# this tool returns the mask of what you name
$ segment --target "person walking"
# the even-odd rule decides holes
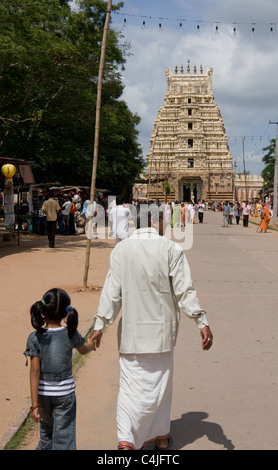
[[[173,205],[172,220],[172,227],[176,227],[175,226],[179,227],[181,222],[181,217],[182,213],[181,208],[178,202],[179,201],[175,201],[175,204]]]
[[[240,206],[238,202],[236,202],[235,207],[235,212],[236,224],[239,225],[240,217]]]
[[[230,210],[230,206],[228,201],[226,201],[223,207],[223,227],[228,227],[229,221]]]
[[[172,207],[170,203],[168,201],[165,206],[164,215],[165,213],[165,222],[166,226],[170,225],[171,224],[172,216]]]
[[[182,202],[180,206],[181,210],[181,227],[185,227],[186,223],[186,207],[184,202]]]
[[[260,232],[266,232],[268,228],[271,217],[269,209],[265,203],[262,203],[262,208],[263,206],[261,217],[261,222],[259,228],[260,228]]]
[[[229,204],[230,206],[229,219],[228,221],[229,225],[233,225],[234,221],[235,213],[235,208],[233,202],[230,202]]]
[[[54,192],[50,190],[48,199],[44,202],[42,206],[42,210],[46,215],[47,230],[49,245],[50,249],[55,247],[55,239],[57,224],[57,214],[58,214],[60,210],[60,206],[58,202],[54,197]]]
[[[68,195],[66,198],[66,199],[61,208],[60,225],[59,230],[61,234],[69,235],[69,219],[70,211],[72,206],[71,199]]]
[[[112,229],[112,234],[115,239],[115,245],[121,241],[129,237],[129,220],[131,217],[131,213],[130,209],[123,204],[123,198],[120,196],[116,196],[116,207],[112,208],[109,215]]]
[[[26,358],[30,357],[31,366],[30,368],[31,416],[34,421],[40,423],[40,440],[36,450],[76,450],[76,406],[75,385],[72,373],[72,349],[76,348],[82,355],[96,349],[94,344],[90,339],[85,345],[85,340],[77,330],[78,322],[78,313],[71,305],[70,297],[63,289],[55,288],[46,292],[41,300],[34,303],[30,308],[31,323],[35,330],[28,336],[25,354]],[[67,327],[62,326],[61,321],[66,319]]]
[[[243,222],[243,227],[248,227],[249,217],[250,212],[251,208],[251,207],[248,202],[249,201],[245,201],[242,206]]]
[[[71,235],[75,235],[75,216],[76,208],[75,204],[72,199],[73,198],[69,197],[69,201],[71,202],[71,206],[69,216],[69,234]]]
[[[85,220],[85,232],[87,236],[91,239],[98,239],[97,226],[97,221],[96,223],[98,211],[97,197],[95,197],[95,199],[92,205],[89,198],[84,201],[81,215]],[[90,221],[90,217],[92,217],[91,223]]]
[[[198,215],[199,223],[203,223],[204,214],[205,206],[204,201],[202,201],[200,200],[198,204]]]
[[[131,236],[117,245],[111,253],[109,270],[103,288],[91,338],[100,346],[103,329],[114,322],[122,308],[122,313],[118,331],[118,343],[120,370],[120,384],[117,405],[117,424],[118,450],[133,450],[140,449],[147,443],[155,440],[158,449],[167,449],[171,445],[170,426],[170,418],[173,376],[173,352],[176,341],[181,312],[194,319],[200,331],[203,350],[208,350],[212,344],[213,336],[207,320],[205,311],[201,308],[198,297],[192,283],[189,266],[182,248],[178,244],[163,236],[163,211],[156,213],[150,213],[142,219],[142,215],[139,210],[137,221],[137,228]]]

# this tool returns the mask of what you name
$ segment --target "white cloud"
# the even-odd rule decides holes
[[[124,96],[131,110],[138,113],[142,120],[140,127],[140,142],[144,149],[144,155],[147,154],[154,123],[159,108],[163,103],[166,90],[165,69],[169,67],[173,70],[176,65],[186,67],[188,58],[193,69],[193,65],[213,68],[213,90],[216,103],[220,108],[227,134],[230,138],[230,150],[235,159],[242,160],[242,146],[241,137],[245,135],[245,146],[248,166],[247,170],[259,174],[264,165],[259,164],[262,148],[267,146],[269,138],[275,137],[276,131],[275,126],[269,124],[269,120],[275,120],[277,111],[278,56],[276,43],[278,32],[278,25],[273,25],[274,32],[271,38],[268,25],[278,17],[278,0],[268,0],[264,2],[260,0],[200,0],[192,2],[182,0],[151,2],[135,0],[128,0],[122,11],[127,12],[136,7],[136,15],[153,15],[146,22],[146,29],[142,30],[142,17],[127,17],[127,23],[124,31],[125,39],[131,43],[131,56],[127,58],[126,70],[123,77],[126,87]],[[123,16],[114,15],[113,19],[119,26],[123,26]],[[178,18],[188,18],[180,32]],[[200,33],[196,33],[197,19],[203,20],[200,24]],[[252,23],[257,23],[253,37],[251,32]],[[219,20],[218,27],[219,34],[215,33],[216,20]],[[162,24],[162,30],[158,26],[159,20]],[[236,36],[232,31],[236,26]]]

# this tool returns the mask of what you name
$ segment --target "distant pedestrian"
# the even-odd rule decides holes
[[[124,205],[123,197],[117,195],[116,200],[116,207],[112,208],[109,215],[111,224],[112,231],[112,235],[115,239],[115,245],[121,241],[129,237],[129,220],[131,217],[131,212],[128,206]]]
[[[43,197],[41,194],[38,199],[38,207],[37,211],[38,219],[38,231],[40,235],[45,235],[47,232],[46,213],[42,210],[42,208],[44,201]]]
[[[48,199],[44,202],[42,206],[42,210],[46,215],[47,230],[49,245],[50,248],[54,248],[55,244],[55,239],[57,224],[57,214],[58,214],[60,210],[60,206],[57,200],[55,199],[54,198],[54,194],[52,190],[51,192],[50,190]]]
[[[230,206],[228,201],[227,200],[224,204],[223,209],[223,227],[228,227],[229,221],[230,210]]]
[[[249,217],[250,212],[251,208],[250,203],[249,205],[248,201],[244,201],[242,206],[243,222],[243,227],[248,227]]]
[[[31,364],[30,369],[31,413],[32,419],[40,424],[40,441],[36,450],[76,450],[76,406],[75,385],[72,373],[72,351],[74,347],[83,355],[95,349],[95,343],[89,339],[85,345],[85,340],[77,330],[78,322],[78,313],[71,305],[70,297],[63,289],[55,288],[46,292],[41,300],[34,303],[30,308],[31,323],[35,330],[28,337],[25,354],[30,360]],[[66,321],[67,327],[61,325],[62,320]]]
[[[172,207],[170,203],[168,201],[165,206],[165,212],[164,210],[165,216],[164,214],[165,220],[166,227],[167,226],[171,224],[172,214]]]
[[[229,221],[229,225],[232,225],[233,223],[235,211],[234,206],[232,202],[230,202],[230,206]]]
[[[196,209],[195,205],[193,201],[191,201],[190,217],[191,222],[193,225],[195,221]]]
[[[97,226],[97,221],[96,223],[98,205],[96,200],[97,198],[96,196],[94,200],[92,206],[90,200],[90,199],[85,200],[85,201],[83,205],[81,216],[85,219],[85,232],[90,238],[91,239],[98,239]],[[92,218],[92,223],[90,227],[89,220],[91,216]]]
[[[184,203],[185,202],[182,202],[180,208],[181,206],[181,227],[185,227],[186,223],[186,207]]]
[[[175,226],[179,227],[181,222],[181,215],[182,213],[181,208],[178,202],[179,201],[176,201],[173,207],[172,218],[172,227],[176,227]]]
[[[66,199],[61,208],[60,225],[59,229],[61,234],[64,234],[69,235],[69,216],[72,204],[71,203],[69,195],[68,197],[67,195]]]
[[[198,215],[199,223],[203,223],[203,221],[205,206],[204,201],[199,201],[198,208]]]
[[[268,228],[271,217],[269,208],[267,206],[264,202],[262,205],[263,208],[261,216],[260,231],[261,232],[266,232]]]
[[[69,199],[71,203],[71,207],[69,215],[69,234],[71,235],[75,235],[75,216],[76,208],[75,204],[72,199],[71,196]]]
[[[238,202],[236,202],[235,207],[235,212],[236,224],[239,225],[240,217],[240,206]]]

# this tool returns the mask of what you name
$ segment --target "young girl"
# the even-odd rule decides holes
[[[30,310],[32,326],[37,330],[31,333],[28,338],[25,355],[31,358],[30,380],[31,400],[32,404],[30,408],[32,417],[36,422],[40,422],[40,441],[37,450],[76,450],[76,406],[75,385],[72,374],[72,349],[76,348],[81,354],[85,354],[95,349],[95,344],[89,340],[85,345],[85,340],[77,330],[78,320],[78,313],[70,304],[70,297],[63,289],[55,288],[46,292],[41,300],[34,303]],[[61,325],[61,320],[66,320],[67,328]]]

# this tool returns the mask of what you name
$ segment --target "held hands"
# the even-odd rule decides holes
[[[204,326],[201,330],[200,332],[202,340],[202,349],[205,350],[209,350],[212,345],[213,341],[213,335],[209,327],[210,326]]]
[[[100,330],[94,330],[90,337],[86,340],[86,343],[81,346],[82,347],[77,348],[78,352],[83,355],[88,353],[92,351],[96,351],[96,347],[97,349],[99,347],[102,334],[102,331]]]
[[[88,342],[93,344],[94,345],[93,350],[96,350],[100,345],[101,340],[102,336],[102,330],[94,330],[89,339],[88,338]]]

